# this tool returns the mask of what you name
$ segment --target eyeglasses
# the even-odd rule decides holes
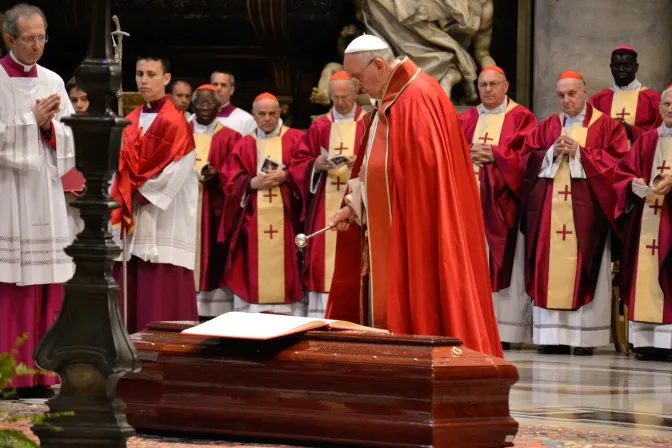
[[[339,101],[346,101],[352,97],[349,96],[332,96],[334,97],[330,97],[331,101],[335,103]]]
[[[353,82],[353,83],[358,84],[360,83],[360,77],[362,74],[370,65],[377,58],[373,58],[364,66],[362,70],[361,70],[356,74],[355,74],[350,77]]]
[[[486,90],[488,87],[493,88],[494,88],[499,85],[502,84],[506,83],[508,81],[501,81],[499,82],[479,83],[478,84],[478,88],[482,90]]]
[[[194,102],[194,107],[201,109],[205,108],[209,108],[217,106],[215,105],[217,104],[213,101],[209,101],[205,100],[206,101],[200,101]]]
[[[26,45],[38,43],[41,44],[48,42],[50,36],[46,35],[41,35],[39,36],[24,37],[19,39]]]

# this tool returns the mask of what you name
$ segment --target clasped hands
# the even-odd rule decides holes
[[[51,122],[59,111],[60,107],[60,96],[57,94],[52,94],[45,98],[37,99],[32,111],[39,127],[45,130],[51,129]]]
[[[319,155],[315,160],[314,166],[316,171],[327,171],[333,168],[329,163],[327,159],[324,155]],[[356,160],[356,156],[350,156],[348,161],[346,165],[351,170],[354,165]]]
[[[488,163],[494,163],[495,161],[492,145],[476,144],[472,144],[470,151],[471,158],[473,164],[477,165],[482,166]]]
[[[666,195],[672,191],[672,175],[664,173],[656,177],[660,180],[654,180],[653,187],[653,191],[654,193],[662,196]],[[632,187],[640,187],[642,188],[647,186],[646,182],[641,178],[637,178],[632,181]]]
[[[571,138],[566,136],[560,136],[556,141],[554,145],[554,156],[566,155],[574,157],[579,148],[579,144]]]
[[[282,170],[273,170],[264,174],[260,174],[251,179],[250,186],[251,188],[256,190],[273,188],[278,186],[287,181],[287,176],[286,171]]]

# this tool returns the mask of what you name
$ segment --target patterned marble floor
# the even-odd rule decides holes
[[[589,431],[595,430],[618,434],[670,438],[669,446],[672,446],[672,363],[639,361],[613,351],[613,348],[606,347],[590,357],[539,355],[535,350],[507,351],[504,356],[518,367],[520,377],[511,394],[510,403],[512,413],[521,425],[539,425]]]

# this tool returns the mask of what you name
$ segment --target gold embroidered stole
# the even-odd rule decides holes
[[[659,229],[664,201],[664,196],[653,193],[645,198],[645,203],[641,221],[641,227],[638,252],[633,320],[642,322],[663,323],[664,295],[659,282]],[[650,177],[654,178],[672,164],[672,138],[659,138]]]
[[[257,224],[258,304],[274,304],[285,303],[286,299],[285,286],[285,265],[284,208],[280,187],[275,187],[270,189],[257,190]],[[257,162],[268,156],[280,164],[283,160],[282,135],[289,129],[283,126],[279,136],[262,139],[257,139],[255,134],[252,134],[256,141],[256,150]]]
[[[512,100],[510,100],[503,114],[481,114],[479,108],[475,109],[479,112],[479,117],[477,122],[472,140],[472,144],[489,144],[495,146],[499,144],[501,132],[506,114],[518,105]],[[480,196],[480,171],[481,167],[474,163],[473,167],[477,183],[477,190]]]
[[[205,133],[194,134],[194,139],[196,147],[196,157],[194,167],[200,179],[202,169],[208,161],[211,144],[213,137],[224,127],[218,122],[215,127],[212,135]],[[194,272],[196,291],[200,291],[200,276],[202,256],[201,248],[202,236],[201,228],[202,222],[202,212],[203,184],[199,182],[198,187],[197,220],[196,244]]]
[[[637,107],[639,94],[639,91],[614,91],[610,116],[613,118],[621,118],[628,124],[631,126],[635,124]]]
[[[330,129],[329,148],[329,156],[338,155],[353,156],[355,150],[357,127],[360,119],[366,114],[364,110],[352,121],[332,122]],[[331,218],[340,208],[348,181],[352,170],[345,165],[338,169],[326,171],[327,176],[325,186],[325,223],[329,222]],[[325,243],[324,288],[328,293],[333,277],[335,262],[337,232],[325,232]],[[328,118],[331,122],[331,114],[327,114]]]
[[[578,242],[575,229],[572,204],[571,189],[571,176],[568,156],[563,156],[562,160],[553,180],[553,186],[551,208],[549,265],[547,299],[546,309],[573,309],[575,282],[577,272],[578,254]],[[585,146],[588,130],[602,114],[594,108],[588,127],[562,127],[562,134],[573,139],[581,146]],[[560,114],[559,118],[563,126],[564,115]]]

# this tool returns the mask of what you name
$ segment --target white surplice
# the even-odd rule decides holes
[[[598,347],[610,344],[611,319],[612,276],[611,269],[611,239],[608,235],[602,255],[595,293],[592,301],[575,311],[563,311],[540,308],[535,306],[533,313],[533,336],[534,344],[541,345],[567,345],[575,347]],[[540,178],[554,178],[560,165],[562,157],[553,157],[554,144],[547,151],[539,173]],[[582,163],[579,149],[574,156],[569,156],[569,164],[571,178],[587,179]],[[586,110],[585,105],[583,111],[575,117],[567,116],[565,127],[583,126]]]
[[[226,105],[222,106],[221,110],[232,109],[228,116],[218,116],[217,118],[223,126],[225,126],[234,130],[241,134],[242,137],[250,134],[256,130],[257,125],[252,115],[244,110],[227,103]]]
[[[246,301],[240,297],[234,294],[234,311],[254,313],[267,312],[278,314],[283,314],[295,316],[301,316],[306,317],[308,312],[308,302],[305,296],[299,301],[289,304],[253,304]],[[259,128],[255,129],[257,139],[262,139],[275,137],[279,136],[283,125],[283,121],[281,118],[275,130],[267,134]],[[241,202],[241,208],[245,206],[246,200],[245,196]]]
[[[140,206],[135,198],[133,202],[133,217],[135,224],[135,231],[127,240],[127,260],[133,256],[152,263],[170,264],[194,270],[195,256],[198,191],[198,176],[194,169],[196,155],[195,150],[178,160],[171,163],[161,172],[138,188],[139,193],[150,202]],[[158,113],[143,112],[140,114],[139,123],[143,135],[150,129]],[[119,235],[120,229],[115,228],[113,234],[116,243],[121,249],[122,245]]]
[[[72,130],[59,120],[75,113],[61,78],[53,72],[37,64],[37,77],[10,77],[6,70],[0,65],[0,210],[0,282],[16,284],[20,286],[63,283],[73,276],[73,263],[63,250],[71,242],[64,193],[60,178],[74,167],[75,151]],[[60,109],[52,122],[56,145],[55,151],[44,141],[32,110],[37,100],[45,98],[52,94],[58,94],[60,98]],[[11,57],[28,72],[33,68],[19,63],[10,52]]]

